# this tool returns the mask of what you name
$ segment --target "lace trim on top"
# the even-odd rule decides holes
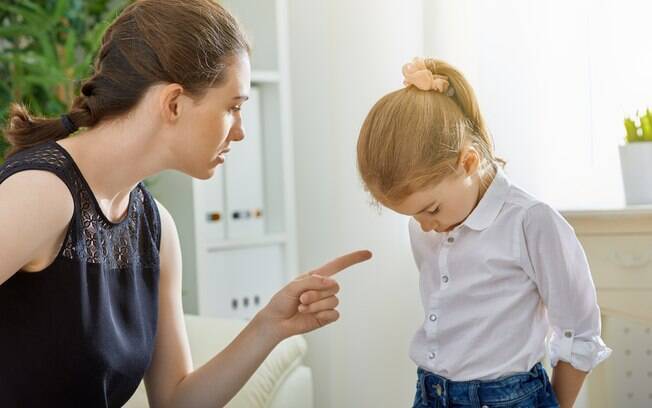
[[[156,206],[153,199],[140,183],[130,193],[127,217],[118,223],[110,223],[103,214],[86,180],[68,152],[55,142],[49,142],[11,156],[0,168],[0,182],[10,175],[21,170],[37,169],[53,171],[69,186],[75,202],[75,210],[60,255],[70,259],[76,259],[95,264],[101,264],[113,269],[123,269],[131,265],[153,266],[158,265],[158,245],[160,230]]]

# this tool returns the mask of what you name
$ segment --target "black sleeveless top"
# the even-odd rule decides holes
[[[135,391],[151,361],[157,324],[160,232],[160,220],[156,202],[141,182],[130,194],[127,216],[120,223],[112,223],[103,214],[88,184],[67,151],[56,142],[48,142],[15,154],[0,166],[0,183],[12,174],[26,170],[42,170],[54,173],[68,186],[74,201],[74,210],[62,248],[51,265],[37,273],[18,272],[0,286],[0,407],[119,407],[126,403]]]

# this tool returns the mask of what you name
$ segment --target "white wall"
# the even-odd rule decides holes
[[[306,270],[348,250],[367,248],[376,254],[372,262],[341,275],[341,320],[333,325],[309,336],[309,363],[314,369],[317,407],[404,407],[412,402],[417,370],[407,356],[409,342],[422,317],[417,286],[417,272],[412,259],[407,236],[407,219],[385,211],[380,214],[369,205],[369,196],[363,191],[355,166],[355,149],[359,128],[370,107],[382,95],[401,86],[400,65],[422,52],[421,0],[290,0],[290,41],[293,118],[300,269]]]
[[[424,2],[424,53],[447,60],[464,72],[478,94],[481,109],[495,138],[497,153],[508,161],[507,171],[517,183],[558,208],[616,207],[624,204],[617,145],[624,140],[623,116],[652,105],[652,55],[648,45],[649,17],[652,13],[652,2],[641,0],[499,0],[433,0]]]
[[[494,135],[498,154],[508,160],[508,172],[514,181],[558,208],[619,206],[624,201],[616,146],[623,138],[622,117],[646,106],[652,93],[652,54],[646,46],[652,2],[639,0],[552,0],[545,2],[534,0],[290,0],[290,47],[300,268],[306,270],[350,249],[367,248],[375,251],[374,261],[341,276],[341,321],[308,337],[310,344],[310,363],[315,371],[317,407],[409,407],[413,394],[416,370],[407,356],[408,342],[422,315],[417,288],[417,274],[410,253],[406,228],[407,220],[386,210],[379,214],[369,207],[355,168],[355,146],[360,125],[372,104],[382,95],[401,86],[400,66],[417,54],[442,58],[461,68],[476,89],[483,112]]]

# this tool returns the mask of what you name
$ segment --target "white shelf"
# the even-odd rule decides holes
[[[586,208],[560,209],[559,211],[562,215],[570,217],[579,218],[606,217],[635,216],[652,214],[652,205],[636,205],[634,206],[626,206],[618,208]]]
[[[280,73],[276,71],[262,70],[254,70],[251,74],[251,82],[255,84],[256,83],[262,84],[265,83],[276,83],[280,82]]]
[[[287,242],[287,237],[283,234],[278,234],[276,235],[271,235],[257,238],[233,240],[228,240],[207,244],[205,248],[209,252],[216,252],[229,249],[239,249],[284,244]]]

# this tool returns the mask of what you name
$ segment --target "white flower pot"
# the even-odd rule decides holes
[[[620,159],[624,186],[626,203],[629,205],[652,204],[652,142],[635,142],[619,146]]]

